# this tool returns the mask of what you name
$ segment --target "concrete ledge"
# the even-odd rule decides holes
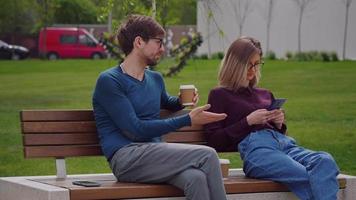
[[[5,178],[0,178],[0,194],[1,200],[69,200],[69,190],[62,188],[53,186],[32,181],[27,179],[28,177],[7,177]]]
[[[341,174],[338,176],[341,177],[346,178],[346,189],[342,190],[339,191],[338,195],[338,199],[347,200],[356,200],[356,176],[353,176]]]

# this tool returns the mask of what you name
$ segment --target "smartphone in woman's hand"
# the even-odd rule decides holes
[[[287,100],[286,98],[277,98],[273,100],[271,104],[267,109],[267,110],[272,111],[270,110],[280,109]]]

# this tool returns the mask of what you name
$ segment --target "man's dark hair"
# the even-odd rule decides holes
[[[130,54],[133,48],[133,43],[136,37],[138,36],[142,37],[144,41],[148,41],[151,37],[152,38],[159,36],[164,36],[165,32],[161,25],[156,22],[153,18],[147,16],[137,15],[130,15],[126,20],[125,22],[121,24],[120,28],[118,29],[117,38],[119,42],[120,47],[125,54],[126,55]]]

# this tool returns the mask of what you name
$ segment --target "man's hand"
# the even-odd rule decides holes
[[[200,125],[207,124],[213,122],[219,121],[225,119],[227,115],[224,113],[219,114],[206,111],[204,111],[208,109],[211,107],[210,104],[206,104],[206,105],[199,107],[193,109],[189,114],[189,115],[191,119],[191,124],[194,125]]]
[[[199,100],[199,95],[198,90],[196,87],[194,93],[193,102],[194,104],[189,107],[195,108],[198,104]],[[179,102],[181,105],[182,103],[181,98],[181,94],[179,93],[178,92]]]
[[[198,90],[196,87],[195,90],[193,100],[194,105],[191,107],[195,108],[198,104],[199,100],[199,95]]]

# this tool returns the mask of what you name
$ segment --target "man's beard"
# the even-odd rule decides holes
[[[153,66],[157,65],[160,59],[156,59],[158,60],[154,59],[146,58],[146,64],[149,66]]]

